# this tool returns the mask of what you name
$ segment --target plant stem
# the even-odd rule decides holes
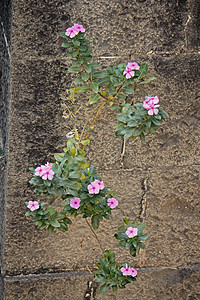
[[[92,111],[88,117],[86,121],[82,130],[82,132],[78,143],[76,147],[77,149],[79,145],[79,144],[82,139],[84,132],[89,121],[89,120],[95,111],[101,104],[101,103],[97,105]]]
[[[97,112],[90,125],[90,127],[92,127],[96,120],[101,110],[106,103],[106,101],[104,101],[99,108]],[[88,131],[85,136],[84,139],[86,139],[88,137],[89,133],[89,131]],[[83,150],[84,148],[86,146],[83,146]]]
[[[90,224],[87,220],[88,219],[85,219],[87,224],[95,237],[100,247],[102,254],[104,254],[104,251],[100,241],[98,237]]]

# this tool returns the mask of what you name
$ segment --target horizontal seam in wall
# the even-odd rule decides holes
[[[160,167],[155,168],[150,166],[144,167],[136,166],[132,168],[125,168],[111,169],[113,168],[109,169],[104,169],[96,167],[96,170],[99,172],[107,172],[112,171],[117,172],[122,171],[126,172],[124,171],[130,172],[135,170],[139,170],[144,171],[151,170],[151,171],[167,169],[180,168],[196,167],[200,167],[200,164],[196,164],[192,165],[174,165],[170,166]]]
[[[66,278],[79,277],[83,276],[86,277],[90,277],[94,275],[95,274],[91,274],[87,271],[83,271],[75,272],[77,271],[73,272],[54,273],[44,274],[31,274],[27,275],[9,276],[5,276],[3,279],[6,284],[6,282],[23,281],[31,280],[46,279],[59,279]],[[143,273],[158,272],[164,270],[186,270],[186,269],[190,270],[194,272],[200,271],[200,264],[194,264],[196,265],[191,265],[175,267],[152,267],[142,268],[138,271]]]
[[[175,52],[156,52],[138,53],[130,53],[129,55],[119,56],[93,56],[94,59],[120,59],[120,58],[124,59],[129,56],[149,56],[158,55],[163,56],[167,55],[169,56],[173,55],[177,56],[195,55],[193,54],[199,55],[200,53],[200,51],[196,51],[190,52],[184,51],[186,52],[179,53],[179,54]],[[17,59],[17,62],[32,61],[48,61],[48,62],[60,60],[67,60],[71,61],[71,59],[65,56],[63,57],[51,57],[51,58],[43,56],[39,57],[33,56],[35,57],[25,57],[22,59]]]

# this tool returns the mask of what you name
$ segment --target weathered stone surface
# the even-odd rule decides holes
[[[199,225],[198,225],[200,216],[199,201],[200,170],[199,166],[178,167],[152,170],[147,184],[146,203],[146,215],[144,219],[147,226],[149,237],[146,244],[146,260],[145,264],[148,266],[157,266],[172,265],[177,266],[193,264],[198,264],[200,256],[199,247],[199,241],[200,237],[199,232]]]
[[[5,279],[5,300],[14,300],[16,299],[23,300],[27,298],[31,300],[78,300],[82,299],[87,300],[91,299],[102,300],[119,300],[124,299],[126,300],[136,298],[140,300],[157,299],[169,300],[174,299],[182,299],[195,300],[199,299],[200,294],[198,285],[200,277],[198,269],[193,268],[173,269],[168,268],[155,270],[148,269],[139,274],[137,281],[128,285],[126,289],[119,290],[116,295],[109,292],[104,295],[99,295],[97,292],[97,284],[91,282],[92,277],[85,274],[85,276],[78,275],[66,276],[66,273],[62,274],[58,274],[53,278],[50,277],[37,279],[36,275],[32,280],[16,278],[13,281]]]
[[[187,21],[186,24],[187,24],[185,33],[186,37],[186,44],[187,48],[191,51],[200,49],[200,2],[198,1],[192,0],[194,1],[190,1],[188,4],[190,7],[190,11],[187,17]]]
[[[13,55],[21,59],[24,55],[24,51],[27,58],[31,56],[43,56],[47,57],[64,54],[60,49],[61,40],[58,33],[62,31],[76,23],[83,24],[88,31],[87,37],[92,40],[92,45],[94,49],[94,55],[99,56],[115,56],[136,53],[146,53],[149,51],[176,51],[183,47],[185,42],[185,35],[184,26],[187,20],[187,0],[177,2],[165,0],[155,4],[154,0],[148,1],[116,1],[118,0],[110,1],[105,0],[97,1],[55,1],[41,2],[35,1],[14,0],[13,5]]]

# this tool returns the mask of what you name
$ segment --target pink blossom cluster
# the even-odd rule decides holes
[[[77,24],[75,24],[71,27],[66,29],[65,35],[71,37],[69,38],[73,38],[80,32],[85,32],[85,28],[81,25]]]
[[[95,180],[88,185],[87,187],[89,194],[97,194],[101,191],[99,190],[103,190],[105,186],[104,185],[103,181],[97,180],[97,179]]]
[[[137,272],[134,268],[130,267],[126,264],[125,267],[123,267],[120,269],[123,274],[123,276],[128,276],[126,275],[134,277],[137,275]]]
[[[151,115],[155,115],[153,114],[157,115],[159,111],[158,108],[161,105],[156,104],[159,103],[159,100],[157,96],[153,97],[147,96],[146,95],[145,100],[143,103],[143,107],[148,110],[148,114]]]
[[[118,201],[114,198],[111,198],[107,199],[107,205],[112,209],[116,208],[118,205]]]
[[[39,204],[38,201],[29,201],[27,207],[32,211],[37,210],[39,208]]]
[[[80,203],[81,199],[77,197],[76,197],[70,200],[70,206],[73,208],[78,209],[80,207]]]
[[[123,73],[123,75],[126,75],[126,79],[129,79],[135,75],[135,74],[134,70],[138,70],[140,69],[139,65],[135,62],[129,62],[126,67]]]
[[[138,229],[133,227],[128,227],[125,233],[129,238],[134,238],[132,237],[137,236]]]
[[[54,171],[52,170],[52,166],[51,164],[47,162],[48,163],[44,165],[40,165],[42,166],[36,168],[35,171],[35,175],[38,176],[43,177],[41,178],[45,180],[49,179],[47,180],[52,180],[54,175]]]

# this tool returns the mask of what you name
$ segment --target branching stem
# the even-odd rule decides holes
[[[88,219],[85,219],[87,224],[95,237],[95,238],[97,241],[101,250],[102,254],[104,254],[104,251],[100,241],[98,237],[90,224],[87,220]]]

